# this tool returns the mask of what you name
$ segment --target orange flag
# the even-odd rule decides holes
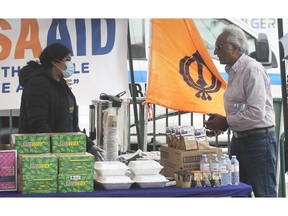
[[[146,103],[157,104],[170,109],[191,112],[204,113],[217,113],[225,115],[223,99],[223,94],[226,87],[226,83],[216,68],[208,51],[192,19],[152,19],[152,40],[150,58],[150,68],[148,84],[148,89],[146,97]]]

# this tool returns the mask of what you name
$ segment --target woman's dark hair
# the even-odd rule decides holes
[[[51,61],[60,60],[64,58],[64,57],[71,53],[71,51],[65,45],[58,43],[54,43],[49,45],[42,51],[42,52],[39,57],[40,62],[43,67],[46,68],[50,68],[52,65]]]

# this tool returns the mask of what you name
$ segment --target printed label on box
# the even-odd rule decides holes
[[[55,175],[18,175],[19,182],[18,189],[22,194],[44,193],[56,193],[57,191],[57,174]]]
[[[89,174],[94,173],[94,164],[95,160],[93,155],[89,153],[85,152],[86,153],[57,153],[59,164],[59,174],[76,174],[74,173],[83,174]]]

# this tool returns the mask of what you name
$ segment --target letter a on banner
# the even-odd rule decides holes
[[[148,89],[146,97],[146,103],[157,104],[170,109],[191,112],[204,113],[219,113],[225,116],[223,98],[223,94],[226,87],[226,83],[216,68],[208,51],[192,19],[152,19],[152,39],[150,59],[150,70],[148,84]]]

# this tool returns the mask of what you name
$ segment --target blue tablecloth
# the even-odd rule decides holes
[[[5,191],[0,192],[0,198],[3,197],[91,197],[152,197],[250,197],[252,192],[252,186],[242,183],[238,185],[233,185],[218,187],[189,188],[180,188],[173,186],[162,188],[132,188],[125,190],[108,190],[97,188],[93,192],[89,192],[81,193],[83,192],[75,193],[60,193],[38,194],[22,194],[16,191],[4,192]]]

